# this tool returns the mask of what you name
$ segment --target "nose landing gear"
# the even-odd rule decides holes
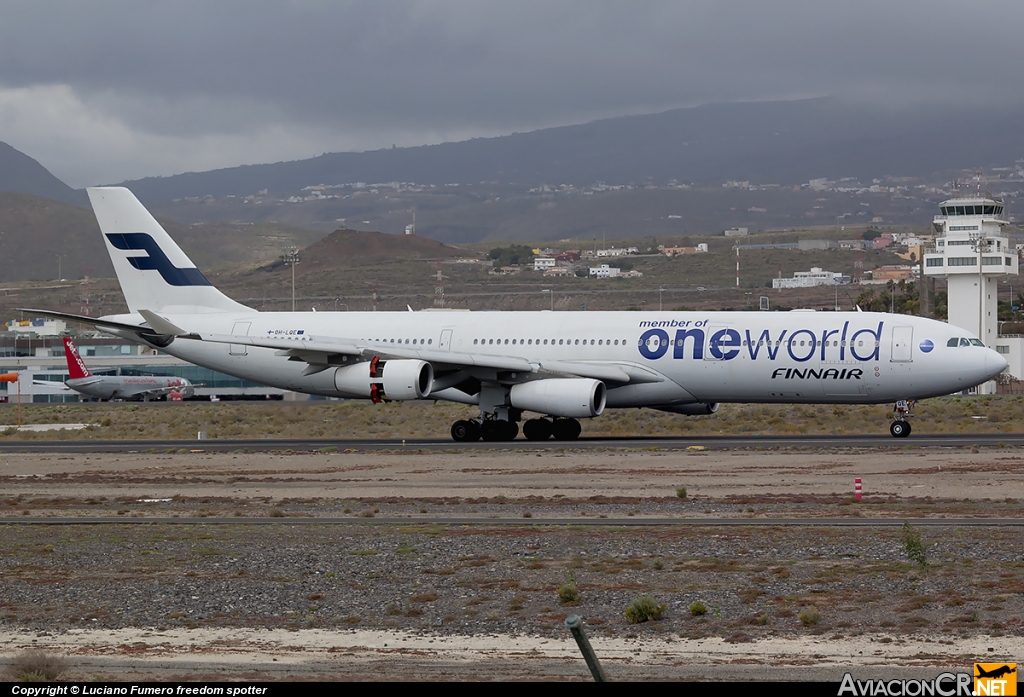
[[[893,414],[893,421],[890,426],[890,432],[893,437],[900,438],[910,436],[912,429],[910,422],[906,420],[912,416],[911,410],[914,405],[914,401],[905,400],[901,400],[895,403]]]

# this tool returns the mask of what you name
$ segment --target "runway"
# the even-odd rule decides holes
[[[913,448],[949,448],[1011,446],[1024,447],[1024,433],[982,434],[914,434],[907,438],[894,438],[886,433],[866,435],[749,435],[741,436],[641,437],[583,438],[573,441],[531,441],[521,438],[508,442],[490,442],[460,443],[444,438],[377,439],[357,438],[317,439],[229,439],[185,440],[44,440],[7,441],[0,443],[0,452],[58,452],[79,453],[102,452],[133,452],[187,450],[210,452],[253,451],[280,451],[309,452],[327,449],[370,451],[430,450],[457,451],[577,449],[633,449],[683,450],[702,447],[708,449],[792,448],[867,448],[872,449]]]
[[[573,518],[545,518],[541,519],[505,518],[427,518],[401,517],[368,519],[355,517],[297,518],[248,518],[244,517],[160,518],[90,517],[63,518],[59,517],[22,518],[0,517],[0,526],[15,525],[77,526],[82,525],[160,525],[193,526],[215,525],[274,526],[349,526],[394,525],[538,527],[562,526],[577,527],[639,527],[662,526],[713,527],[851,527],[876,529],[902,527],[906,524],[917,527],[1024,527],[1024,518],[877,518],[873,519],[830,517],[789,518],[643,517],[587,519]]]

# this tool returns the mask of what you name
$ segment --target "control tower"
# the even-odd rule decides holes
[[[962,328],[976,335],[987,347],[995,349],[998,332],[997,308],[999,278],[1018,274],[1018,260],[1015,248],[1010,243],[1005,229],[1011,224],[1004,217],[1004,202],[996,197],[976,195],[972,196],[956,196],[940,204],[940,215],[934,216],[933,225],[937,235],[935,248],[925,251],[925,275],[946,277],[948,285],[948,323]]]

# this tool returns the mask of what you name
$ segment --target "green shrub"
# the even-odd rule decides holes
[[[647,593],[638,597],[629,603],[623,613],[629,623],[634,624],[661,619],[668,605],[663,604],[659,604],[655,598]]]
[[[801,610],[798,616],[799,620],[804,626],[809,627],[816,626],[820,620],[820,614],[815,606],[809,606]]]
[[[905,522],[903,528],[903,544],[906,555],[909,560],[918,564],[923,568],[927,566],[926,549],[919,532],[910,525],[909,522]]]
[[[687,490],[685,486],[679,486],[676,490],[676,496],[681,499],[687,499]]]
[[[565,604],[579,602],[581,595],[576,584],[574,573],[570,572],[567,582],[559,588],[557,592],[560,603]]]
[[[699,616],[704,615],[707,611],[706,606],[700,601],[695,601],[689,605],[689,610],[692,616]]]

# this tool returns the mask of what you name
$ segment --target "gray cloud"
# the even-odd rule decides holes
[[[489,2],[483,0],[351,2],[168,1],[164,3],[0,1],[0,138],[29,153],[74,185],[244,163],[308,157],[324,151],[421,144],[718,101],[779,99],[828,94],[892,105],[1020,100],[1024,6],[1019,0],[962,1],[863,0],[853,3],[741,0],[651,0],[617,4],[577,0]]]

